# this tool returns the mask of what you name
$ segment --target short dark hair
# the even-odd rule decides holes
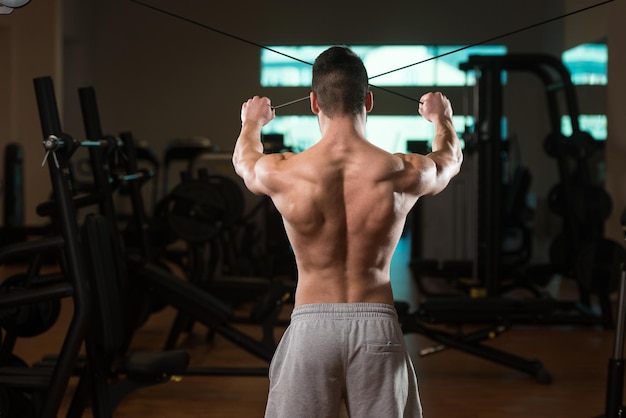
[[[313,65],[312,78],[312,90],[316,95],[320,109],[330,117],[340,114],[351,114],[355,115],[362,111],[368,89],[368,75],[361,59],[349,48],[341,46],[334,46],[321,53],[316,59]]]

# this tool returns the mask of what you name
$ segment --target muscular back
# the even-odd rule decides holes
[[[330,139],[324,139],[306,151],[282,161],[277,170],[267,170],[260,180],[270,186],[270,195],[283,218],[286,230],[296,256],[298,267],[298,288],[296,296],[296,304],[315,303],[367,302],[393,303],[389,278],[389,265],[403,227],[406,214],[416,199],[398,191],[398,179],[405,169],[402,160],[374,146],[362,138],[353,137],[348,141],[334,142]],[[288,185],[272,177],[289,178]]]

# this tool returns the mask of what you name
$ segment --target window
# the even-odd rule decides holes
[[[573,85],[607,85],[608,79],[607,75],[608,53],[607,44],[599,43],[580,44],[579,45],[566,51],[562,55],[562,61],[570,73]],[[597,140],[605,140],[607,136],[607,120],[606,115],[601,114],[579,115],[579,121],[580,129],[589,133]],[[571,122],[568,116],[563,116],[561,124],[562,128],[562,133],[567,136],[571,135],[572,131]]]
[[[607,134],[607,119],[606,115],[599,114],[595,115],[579,115],[579,127],[581,131],[588,132],[595,140],[606,140]],[[572,127],[570,117],[567,115],[563,115],[561,121],[561,133],[566,136],[570,136],[572,133]]]
[[[417,115],[411,115],[384,116],[370,115],[368,119],[366,134],[370,142],[389,152],[407,152],[407,141],[417,140],[430,142],[434,136],[433,125]],[[296,152],[302,151],[315,144],[320,137],[317,119],[314,115],[304,116],[277,116],[270,124],[263,127],[262,134],[278,134],[283,135],[284,145]],[[466,125],[470,125],[474,122],[472,117],[454,115],[453,120],[457,132],[463,132]]]
[[[571,74],[572,82],[577,85],[606,85],[608,80],[607,75],[608,51],[606,44],[583,44],[565,51],[562,55],[562,61]]]

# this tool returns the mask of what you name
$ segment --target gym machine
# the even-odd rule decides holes
[[[439,345],[423,351],[424,355],[437,352],[446,347],[452,347],[522,371],[533,375],[542,383],[549,383],[552,379],[540,362],[527,360],[482,345],[481,341],[493,338],[515,324],[550,325],[569,324],[610,326],[608,296],[608,288],[614,288],[615,272],[623,255],[620,251],[612,250],[610,260],[601,259],[598,249],[609,246],[602,237],[592,236],[598,244],[583,257],[588,264],[575,265],[576,257],[584,254],[568,250],[566,261],[570,268],[566,270],[552,262],[550,266],[526,266],[522,263],[507,265],[503,247],[507,208],[503,168],[505,164],[506,149],[501,127],[503,91],[502,81],[504,71],[529,72],[539,77],[545,89],[552,132],[544,146],[558,162],[562,186],[558,193],[559,207],[563,208],[563,229],[577,252],[585,238],[583,225],[575,219],[576,214],[568,210],[574,207],[576,178],[571,167],[571,160],[582,166],[596,142],[579,128],[577,103],[569,72],[558,59],[545,54],[513,54],[502,56],[472,56],[460,68],[475,71],[477,78],[475,93],[477,104],[475,123],[476,129],[466,141],[476,150],[478,161],[477,239],[475,259],[465,266],[465,277],[473,277],[480,283],[485,297],[429,297],[421,301],[417,311],[403,316],[402,322],[405,332],[417,332],[433,339]],[[532,288],[533,274],[550,275],[561,272],[573,274],[578,283],[589,283],[579,286],[583,295],[599,287],[603,290],[599,294],[605,313],[600,317],[579,301],[555,300],[536,289],[534,298],[504,298],[503,293],[516,287]],[[467,324],[492,324],[471,334],[441,332],[428,324],[451,324],[459,326]],[[561,115],[569,115],[573,133],[568,138],[561,134]],[[419,271],[419,266],[428,264],[417,262],[413,271],[416,276],[420,274],[438,276],[442,271]],[[511,277],[518,281],[508,288],[503,285],[503,279]],[[566,103],[564,112],[559,107],[560,103]],[[596,218],[595,223],[605,220]]]
[[[5,147],[4,162],[4,190],[3,213],[4,220],[3,227],[3,235],[2,244],[23,241],[23,237],[19,233],[18,237],[14,237],[15,233],[13,230],[24,225],[23,178],[23,147],[18,143],[10,143]]]
[[[605,403],[605,413],[597,418],[620,418],[624,416],[624,411],[623,396],[625,372],[624,345],[626,334],[626,263],[622,263],[621,268],[620,283],[618,296],[617,315],[612,356],[609,358],[608,367],[606,392]],[[626,210],[623,210],[621,216],[621,223],[626,241]]]
[[[151,224],[144,211],[140,187],[138,181],[132,134],[125,132],[117,145],[123,153],[117,154],[118,166],[108,172],[104,170],[115,166],[114,158],[110,158],[102,163],[93,163],[94,178],[102,177],[101,181],[118,185],[125,181],[133,208],[133,225],[132,230],[139,234],[135,241],[140,244],[139,248],[127,247],[124,256],[120,257],[132,279],[133,294],[137,297],[146,293],[163,305],[169,305],[176,309],[180,316],[187,317],[199,322],[262,360],[270,361],[274,351],[273,329],[260,341],[253,338],[231,325],[234,315],[230,307],[208,292],[200,289],[188,280],[183,280],[165,269],[159,258],[163,253],[152,245],[149,238]],[[90,138],[103,138],[100,128],[94,89],[90,87],[81,89],[81,105],[85,114],[86,128]],[[255,368],[226,368],[187,368],[179,374],[226,375],[240,375],[267,376],[267,367]],[[280,307],[281,297],[266,298],[264,306],[256,311],[264,319],[274,314]],[[107,192],[103,196],[109,201],[100,209],[112,226],[116,218],[112,200],[112,194]],[[104,184],[96,187],[96,193],[106,189]],[[137,317],[131,318],[138,324]],[[214,222],[214,218],[204,220]],[[174,348],[173,344],[165,349]]]
[[[619,293],[617,316],[612,357],[609,359],[605,403],[605,413],[598,418],[619,418],[623,417],[624,410],[623,399],[625,362],[624,355],[624,341],[626,329],[626,269],[622,265],[622,269]]]
[[[59,262],[63,275],[63,280],[48,276],[44,277],[40,286],[26,287],[19,291],[9,291],[0,295],[0,308],[4,311],[67,297],[72,300],[74,310],[61,348],[54,365],[48,368],[32,368],[3,361],[12,354],[6,350],[6,335],[3,344],[2,362],[0,366],[0,391],[3,416],[16,416],[49,418],[56,417],[85,338],[89,315],[88,289],[85,280],[87,270],[79,240],[75,208],[72,203],[71,191],[68,185],[68,149],[55,149],[54,142],[66,138],[61,129],[52,87],[45,80],[35,79],[34,84],[41,124],[44,148],[55,200],[55,223],[58,231],[56,235],[29,242],[23,242],[4,247],[0,251],[0,260],[4,261],[13,257],[29,255],[36,260],[41,252],[56,252],[59,256]],[[32,267],[27,276],[28,281],[35,282],[39,279],[37,269]]]
[[[23,146],[15,141],[6,145],[4,149],[4,167],[3,202],[3,222],[0,228],[0,244],[1,246],[22,242],[31,237],[41,237],[53,234],[52,229],[50,225],[35,226],[26,226],[24,218],[24,175],[23,171],[24,157]],[[13,258],[5,262],[21,262],[26,261]]]
[[[172,260],[167,246],[169,239],[160,246],[153,245],[155,236],[173,236],[172,240],[189,238],[187,253],[188,262],[179,265],[185,272],[185,281],[180,290],[187,292],[180,302],[186,309],[179,309],[165,344],[166,349],[175,347],[180,334],[195,321],[208,325],[194,313],[195,309],[189,312],[184,297],[193,298],[193,294],[206,294],[212,301],[205,309],[214,308],[220,321],[235,323],[254,323],[262,326],[263,334],[261,342],[255,342],[233,328],[208,326],[211,332],[224,333],[247,350],[268,361],[275,346],[274,327],[281,324],[277,317],[292,293],[292,285],[259,277],[233,277],[225,278],[215,277],[212,264],[203,253],[208,240],[224,233],[237,218],[237,195],[224,189],[228,183],[218,177],[208,177],[183,182],[161,201],[156,217],[150,219],[146,216],[139,184],[135,180],[128,184],[133,210],[133,224],[129,229],[139,235],[133,241],[140,243],[139,249],[131,259],[143,258],[148,264],[146,273],[159,282],[167,272],[163,266]],[[120,136],[124,142],[127,176],[135,172],[136,164],[133,154],[133,135],[129,132],[123,132]],[[257,300],[248,320],[236,317],[230,305],[234,300]],[[257,369],[224,370],[195,368],[186,373],[203,374],[265,374],[267,368]],[[171,304],[169,299],[175,296],[170,294],[164,298],[157,295],[158,303]],[[149,276],[146,284],[151,288]],[[163,281],[163,286],[169,285]]]
[[[70,136],[60,131],[56,134],[48,136],[44,143],[48,164],[58,169],[63,161],[65,175],[60,181],[68,192],[62,195],[54,192],[52,201],[39,205],[37,209],[38,213],[53,217],[57,226],[64,229],[68,222],[73,227],[73,240],[79,248],[83,271],[79,277],[86,289],[85,300],[82,304],[88,306],[87,323],[100,325],[83,328],[81,344],[85,343],[86,355],[74,358],[72,364],[64,369],[66,373],[79,376],[79,382],[72,398],[72,402],[67,413],[68,417],[81,417],[89,399],[95,417],[110,417],[115,406],[128,392],[137,388],[168,381],[173,374],[187,367],[189,354],[183,351],[161,353],[135,353],[128,357],[126,352],[131,335],[125,328],[129,323],[120,319],[121,311],[130,304],[123,300],[117,285],[124,285],[124,280],[112,254],[115,250],[115,236],[106,229],[106,219],[102,217],[104,224],[98,229],[90,214],[82,227],[78,224],[76,209],[99,203],[99,210],[108,210],[104,197],[107,190],[104,184],[99,185],[100,194],[85,197],[72,194],[72,180],[69,175],[69,159],[80,146],[88,147],[92,158],[96,158],[102,149],[110,147],[111,142],[102,140],[88,141],[76,141]],[[40,115],[42,120],[51,114],[55,125],[59,126],[52,80],[48,77],[35,79],[38,95],[46,100],[40,100]],[[34,365],[33,369],[42,376],[64,364],[62,355],[48,355]],[[19,416],[37,416],[37,404],[31,401],[24,407],[29,409],[18,412]],[[60,207],[74,210],[73,217],[59,218]],[[68,271],[64,268],[59,281],[66,282]],[[112,391],[111,380],[119,382]],[[108,183],[108,179],[100,176],[99,181]]]

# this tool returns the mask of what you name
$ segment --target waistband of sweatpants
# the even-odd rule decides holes
[[[296,319],[317,318],[390,318],[398,321],[398,316],[395,307],[384,303],[332,303],[326,304],[308,304],[299,306],[293,309],[291,317],[292,321]]]

